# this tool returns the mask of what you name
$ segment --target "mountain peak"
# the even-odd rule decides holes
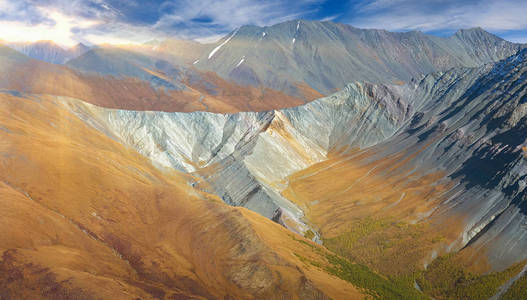
[[[462,28],[457,30],[457,32],[478,32],[476,31],[483,32],[488,32],[486,31],[481,27],[479,26],[475,26],[477,27],[466,28]]]
[[[58,64],[62,64],[70,59],[81,55],[91,49],[87,46],[80,42],[76,45],[70,48],[64,48],[51,40],[39,40],[34,42],[25,42],[9,43],[8,46],[30,57],[52,63]]]
[[[78,43],[74,46],[71,48],[90,48],[81,42],[80,42]]]
[[[54,42],[55,41],[49,40],[40,40],[30,43],[26,43],[29,45],[45,47],[53,47],[63,49],[63,47],[62,47]]]
[[[78,44],[74,46],[69,49],[69,59],[78,57],[89,51],[91,48],[87,46],[80,42]]]
[[[90,47],[89,47],[84,44],[80,42],[79,43],[69,49],[69,51],[74,52],[78,51],[83,52],[84,52],[90,49]]]
[[[462,37],[490,37],[494,39],[498,39],[502,40],[501,38],[487,31],[480,27],[474,27],[472,28],[464,29],[460,29],[456,31],[455,36]]]

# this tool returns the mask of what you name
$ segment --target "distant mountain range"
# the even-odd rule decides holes
[[[302,97],[306,86],[324,95],[332,93],[353,81],[365,81],[375,83],[402,83],[424,74],[437,71],[445,71],[454,67],[473,67],[489,62],[498,61],[516,53],[527,45],[508,42],[479,28],[460,30],[450,37],[439,37],[416,31],[401,33],[372,29],[360,29],[347,25],[330,22],[296,20],[265,27],[243,26],[213,44],[202,44],[192,41],[169,39],[136,46],[125,46],[126,52],[122,58],[113,50],[93,49],[94,53],[88,53],[91,49],[81,43],[69,49],[64,49],[49,41],[30,43],[13,43],[9,46],[33,58],[53,63],[63,64],[73,60],[67,65],[81,70],[107,74],[145,77],[130,69],[130,58],[141,64],[150,61],[150,66],[160,59],[164,65],[160,69],[166,68],[166,62],[170,62],[172,68],[193,67],[203,71],[212,71],[224,79],[243,85],[264,86],[297,97]],[[116,60],[125,59],[129,62],[117,66]]]
[[[282,23],[268,27],[244,26],[236,30],[212,46],[208,46],[196,60],[195,67],[216,72],[221,76],[244,84],[263,85],[294,94],[296,83],[304,83],[323,94],[328,94],[344,87],[347,83],[355,81],[365,81],[377,83],[389,83],[408,82],[411,78],[437,71],[445,71],[453,67],[472,67],[506,58],[526,46],[506,41],[479,28],[458,31],[452,36],[444,38],[416,32],[398,33],[372,29],[361,29],[339,23],[297,20]]]
[[[0,66],[3,71],[0,75],[0,88],[39,94],[49,94],[76,98],[105,107],[139,110],[183,111],[206,110],[216,112],[258,111],[267,110],[277,107],[288,107],[302,104],[320,97],[320,94],[306,87],[301,97],[290,96],[282,92],[263,87],[244,86],[227,81],[213,73],[207,73],[189,67],[175,65],[165,60],[143,54],[139,51],[114,47],[97,48],[86,53],[80,57],[62,65],[49,63],[31,58],[6,46],[0,45]]]
[[[213,44],[202,44],[191,41],[169,39],[136,46],[126,46],[120,53],[107,47],[92,49],[81,43],[69,49],[64,49],[49,41],[42,41],[34,43],[13,43],[9,46],[33,58],[53,63],[64,64],[82,71],[145,78],[144,70],[132,70],[139,65],[148,64],[152,70],[195,68],[206,72],[212,71],[224,79],[245,86],[262,86],[283,92],[289,95],[303,98],[306,86],[326,96],[353,81],[365,81],[375,83],[402,83],[431,72],[447,70],[454,67],[472,67],[506,58],[527,46],[506,41],[479,28],[460,30],[450,37],[439,37],[416,31],[401,33],[372,29],[361,29],[339,23],[297,20],[266,27],[243,26]]]
[[[90,50],[91,48],[81,43],[78,44],[68,49],[65,49],[51,41],[36,41],[38,42],[28,43],[24,42],[16,43],[8,43],[7,45],[12,48],[25,54],[30,57],[51,63],[59,64],[63,64],[69,60],[80,56]]]

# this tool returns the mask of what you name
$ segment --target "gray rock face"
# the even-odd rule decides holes
[[[500,269],[527,258],[527,225],[527,192],[526,188],[527,170],[527,160],[522,148],[527,144],[527,114],[525,110],[525,102],[527,98],[527,50],[523,50],[518,54],[498,63],[472,69],[460,68],[444,73],[434,73],[408,85],[413,90],[404,96],[415,111],[391,137],[373,146],[375,154],[370,160],[380,159],[396,153],[418,153],[406,162],[404,169],[427,173],[441,170],[447,174],[446,179],[458,183],[445,194],[445,201],[428,216],[433,221],[443,222],[463,216],[465,227],[457,242],[451,245],[451,252],[467,246],[486,254],[493,268]]]
[[[383,30],[361,29],[347,25],[328,22],[297,20],[282,23],[267,27],[244,26],[219,41],[197,60],[195,66],[203,69],[215,71],[222,76],[241,83],[260,84],[292,94],[298,93],[296,83],[304,83],[327,95],[343,87],[349,82],[360,81],[390,84],[399,81],[407,82],[417,76],[437,71],[445,71],[453,67],[475,67],[485,63],[498,61],[512,55],[525,46],[508,42],[479,28],[461,30],[452,36],[446,38],[427,35],[420,32],[395,33]]]
[[[172,38],[160,42],[156,45],[152,47],[152,50],[162,54],[168,54],[167,59],[173,59],[179,63],[194,63],[210,46],[193,41],[191,41]]]
[[[404,120],[409,108],[399,97],[404,88],[396,86],[378,86],[354,83],[332,96],[318,100],[301,107],[260,113],[246,112],[235,114],[217,114],[204,112],[182,113],[142,112],[104,109],[81,102],[67,102],[75,113],[96,128],[119,141],[134,148],[149,158],[160,168],[172,168],[199,176],[208,182],[215,193],[231,205],[244,206],[289,226],[293,230],[303,232],[308,229],[301,219],[303,212],[279,194],[286,185],[286,177],[315,163],[324,160],[328,151],[336,147],[371,145],[392,135],[398,124]],[[365,132],[355,137],[354,132]]]
[[[374,85],[366,83],[348,84],[343,90],[327,97],[302,106],[283,110],[284,114],[296,130],[300,132],[303,136],[307,136],[323,149],[341,151],[345,148],[352,147],[358,147],[362,148],[373,145],[391,136],[395,131],[410,114],[411,108],[402,95],[409,92],[408,87],[398,86]]]
[[[438,222],[464,216],[464,229],[449,250],[454,251],[466,246],[485,250],[491,264],[496,269],[501,269],[527,257],[527,182],[527,159],[521,148],[527,146],[527,49],[499,63],[485,65],[478,68],[456,68],[444,73],[433,73],[402,86],[381,84],[353,83],[336,93],[299,107],[260,113],[246,112],[237,114],[140,112],[104,109],[76,101],[65,102],[74,112],[93,126],[119,141],[136,149],[161,168],[173,168],[199,176],[210,185],[210,192],[216,193],[229,204],[247,207],[279,222],[298,232],[305,232],[308,228],[302,221],[302,211],[279,194],[287,185],[287,176],[325,159],[329,151],[345,151],[350,148],[370,149],[375,154],[366,158],[371,161],[399,153],[417,153],[403,166],[407,170],[419,171],[425,174],[440,170],[446,174],[444,179],[456,183],[445,195],[446,200],[427,215],[415,217]]]

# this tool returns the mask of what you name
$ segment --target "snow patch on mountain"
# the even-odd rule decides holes
[[[226,44],[235,36],[238,31],[238,29],[237,28],[229,38],[228,38],[222,43],[211,51],[208,56],[208,59],[211,59],[218,50]]]

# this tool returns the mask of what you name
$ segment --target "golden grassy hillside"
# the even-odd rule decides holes
[[[458,238],[463,229],[464,215],[446,217],[437,209],[455,183],[439,171],[425,174],[414,171],[407,163],[419,152],[407,153],[402,152],[379,159],[372,159],[375,149],[364,150],[343,154],[332,153],[329,160],[314,165],[289,177],[289,186],[284,192],[285,196],[298,204],[306,213],[306,219],[318,230],[327,248],[352,262],[363,264],[386,276],[396,283],[403,299],[422,296],[409,294],[410,289],[417,285],[427,295],[437,299],[487,299],[496,294],[501,286],[520,272],[525,265],[525,261],[498,272],[489,272],[490,268],[484,248],[478,249],[466,247],[457,252],[446,253]]]
[[[320,232],[325,241],[326,246],[338,253],[368,265],[381,272],[391,274],[406,274],[420,268],[429,261],[429,253],[441,243],[450,242],[456,238],[461,224],[450,223],[439,227],[422,220],[430,215],[441,200],[444,192],[448,190],[451,183],[440,181],[444,175],[439,172],[427,174],[412,173],[404,167],[406,163],[415,153],[406,155],[402,153],[371,162],[367,159],[374,153],[366,151],[357,151],[345,155],[333,154],[329,160],[317,164],[290,177],[288,189],[284,191],[284,195],[298,204],[306,213],[307,218]]]
[[[0,240],[0,298],[13,299],[324,299],[353,299],[363,297],[353,285],[303,261],[299,257],[323,262],[326,250],[306,241],[302,243],[284,228],[246,209],[229,207],[214,196],[197,191],[187,184],[189,178],[174,172],[163,172],[153,167],[147,159],[88,126],[50,96],[34,96],[16,97],[0,92]]]

